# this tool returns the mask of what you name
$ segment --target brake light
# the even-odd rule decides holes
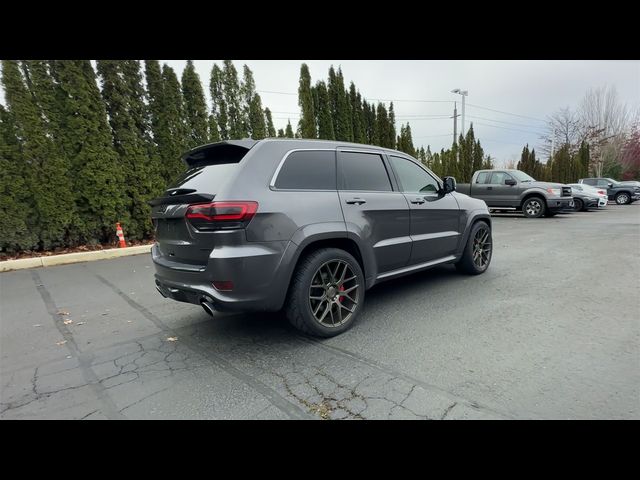
[[[606,192],[602,190],[598,190],[598,193],[602,195],[605,195],[606,193]]]
[[[192,225],[199,230],[237,229],[246,227],[257,211],[258,203],[253,201],[231,201],[227,202],[214,202],[190,205],[186,211],[185,216]]]

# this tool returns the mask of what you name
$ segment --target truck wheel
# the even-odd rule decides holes
[[[323,337],[332,337],[345,331],[353,325],[364,304],[365,290],[365,282],[361,267],[354,257],[344,250],[333,248],[324,248],[313,252],[300,261],[293,275],[286,307],[286,315],[291,324],[298,329],[308,334]]]
[[[618,193],[615,198],[615,202],[619,205],[625,205],[630,203],[630,197],[627,193],[623,192],[622,193]]]
[[[545,202],[542,198],[538,197],[530,197],[523,203],[522,210],[525,217],[532,218],[538,218],[543,216],[545,212],[546,208]]]
[[[584,204],[582,200],[580,199],[575,198],[574,201],[574,207],[575,211],[583,211],[584,209]]]
[[[485,272],[491,262],[492,254],[492,238],[491,229],[487,223],[482,220],[473,225],[468,238],[466,246],[460,259],[455,265],[458,271],[469,274],[476,275]]]

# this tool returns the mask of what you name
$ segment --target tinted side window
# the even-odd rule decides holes
[[[583,182],[584,183],[588,185],[595,186],[597,183],[595,179],[584,179]]]
[[[506,184],[504,183],[506,179],[511,179],[512,177],[508,174],[505,172],[493,172],[492,174],[490,183],[496,185],[502,185]]]
[[[279,189],[332,190],[336,190],[336,174],[335,151],[298,151],[290,154],[286,159],[279,172],[274,186]]]
[[[605,180],[602,179],[597,181],[597,185],[603,187],[608,187],[609,182],[606,180]]]
[[[492,172],[482,172],[480,173],[479,173],[476,179],[476,184],[482,184],[487,183],[487,181],[491,173]]]
[[[345,152],[339,154],[342,176],[341,189],[346,190],[373,191],[392,191],[391,183],[386,168],[380,155],[376,154]]]
[[[434,193],[439,190],[439,186],[436,180],[428,173],[413,162],[407,159],[399,157],[391,156],[390,159],[394,169],[398,175],[398,179],[403,192],[412,193]]]

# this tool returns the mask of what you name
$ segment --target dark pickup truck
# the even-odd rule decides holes
[[[522,211],[525,216],[531,218],[536,218],[544,216],[552,216],[563,210],[573,210],[574,206],[571,187],[562,184],[537,181],[527,174],[518,170],[505,169],[501,170],[478,170],[473,175],[470,184],[457,184],[457,191],[478,199],[482,199],[491,210],[509,210]]]
[[[640,199],[640,187],[633,184],[618,182],[610,178],[587,178],[583,179],[579,179],[578,183],[582,183],[607,190],[608,199],[613,200],[620,205],[629,204]]]

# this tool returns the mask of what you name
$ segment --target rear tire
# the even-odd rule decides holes
[[[324,248],[312,252],[300,261],[293,275],[286,304],[286,316],[292,325],[306,334],[322,337],[330,337],[343,333],[353,325],[363,307],[365,295],[365,282],[361,267],[354,257],[344,250],[333,248]]]
[[[492,256],[492,236],[491,229],[487,223],[483,221],[479,221],[472,226],[466,245],[461,258],[455,265],[458,271],[472,275],[477,275],[485,272],[490,264]]]
[[[531,197],[526,199],[522,206],[522,211],[526,218],[538,218],[542,217],[545,213],[546,209],[546,205],[545,200],[540,197]]]

